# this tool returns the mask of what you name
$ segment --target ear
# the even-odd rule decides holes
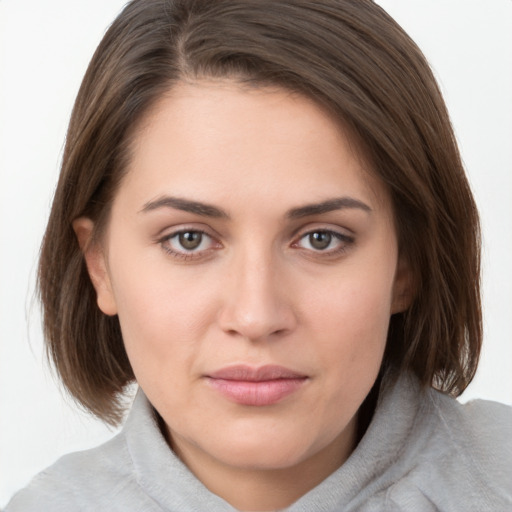
[[[391,309],[391,314],[400,313],[406,311],[410,306],[414,297],[414,283],[413,274],[409,264],[403,257],[399,257],[398,260],[394,283],[393,290],[393,295]]]
[[[81,217],[74,220],[72,225],[81,250],[83,254],[91,281],[96,291],[98,308],[105,314],[111,316],[117,314],[117,309],[112,288],[105,254],[101,244],[93,240],[93,236],[94,224],[92,220],[86,217]]]

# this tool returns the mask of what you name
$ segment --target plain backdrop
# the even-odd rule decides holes
[[[58,174],[66,127],[77,90],[89,60],[105,29],[122,7],[125,0],[0,0],[0,394],[0,507],[36,473],[53,462],[62,454],[96,445],[115,433],[78,410],[60,389],[44,362],[38,305],[34,298],[34,277],[39,246]],[[512,403],[512,0],[379,0],[380,4],[403,26],[423,50],[438,77],[448,105],[467,170],[482,216],[484,240],[484,295],[485,339],[481,365],[474,381],[462,397],[462,401],[478,397]]]

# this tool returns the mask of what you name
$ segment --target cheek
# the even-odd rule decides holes
[[[170,272],[171,266],[148,262],[141,259],[128,261],[121,258],[114,260],[114,254],[110,259],[116,263],[112,277],[113,288],[123,337],[127,353],[139,383],[153,375],[160,375],[163,380],[173,379],[190,367],[199,348],[198,342],[207,330],[212,317],[212,296],[215,292],[212,286],[205,286],[203,279],[191,279],[179,272]]]
[[[350,277],[344,276],[324,289],[323,293],[315,294],[309,297],[305,325],[310,326],[306,338],[311,341],[308,360],[313,361],[321,391],[312,402],[312,407],[308,412],[309,424],[316,425],[315,418],[322,423],[323,439],[330,439],[336,436],[349,422],[357,412],[374,383],[380,369],[385,348],[389,323],[390,289],[389,279],[383,279],[377,287],[377,276],[366,279],[358,279],[352,271]]]
[[[338,368],[330,372],[332,379],[343,380],[343,385],[349,387],[367,374],[377,372],[380,367],[386,343],[390,317],[393,282],[392,276],[394,267],[390,265],[390,272],[371,272],[368,266],[359,273],[355,267],[348,272],[331,279],[328,285],[316,293],[310,294],[304,308],[304,315],[309,319],[307,323],[311,329],[316,331],[317,354],[321,359],[322,367],[331,369]]]
[[[377,371],[381,363],[386,343],[389,324],[389,316],[378,302],[369,301],[367,297],[359,295],[358,300],[354,297],[349,301],[340,301],[338,308],[322,310],[324,319],[321,324],[325,330],[325,336],[319,336],[318,354],[322,357],[322,366],[330,369],[337,368],[329,374],[336,380],[342,379],[346,385],[348,381],[353,382]]]
[[[393,269],[388,273],[373,273],[366,267],[359,272],[357,268],[352,268],[340,275],[332,275],[322,288],[316,288],[316,293],[309,293],[304,309],[305,314],[317,319],[313,322],[325,325],[325,331],[331,330],[340,334],[349,333],[355,336],[366,333],[387,333],[387,328],[390,316],[393,293]],[[376,336],[379,340],[383,336]]]

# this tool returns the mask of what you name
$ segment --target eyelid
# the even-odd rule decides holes
[[[305,226],[302,226],[294,230],[291,234],[291,239],[297,239],[302,237],[308,234],[313,233],[319,231],[324,232],[328,232],[339,236],[343,238],[352,238],[355,236],[355,232],[349,228],[331,224],[329,223],[320,223],[316,222],[314,223],[310,223]]]
[[[340,232],[332,229],[318,228],[316,229],[308,230],[302,233],[295,238],[295,243],[314,233],[325,233],[329,234],[338,239],[342,241],[349,242],[354,242],[354,237]]]
[[[172,225],[167,224],[153,235],[153,239],[157,241],[163,238],[168,237],[181,232],[192,231],[202,232],[209,235],[213,238],[219,238],[219,236],[215,230],[214,230],[207,224],[199,222],[183,222]]]
[[[344,224],[340,224],[338,220],[313,220],[305,223],[301,223],[291,231],[291,238],[296,237],[309,232],[317,230],[320,231],[331,231],[335,233],[339,233],[341,235],[352,236],[356,234],[354,230]]]
[[[155,242],[160,245],[162,249],[169,255],[177,259],[188,261],[193,260],[206,258],[210,255],[212,251],[222,248],[222,244],[219,240],[219,237],[212,233],[212,229],[205,229],[202,225],[201,227],[188,225],[179,225],[172,228],[168,227],[160,231],[158,235],[155,238]],[[182,251],[173,249],[169,246],[163,245],[179,235],[188,232],[198,233],[211,239],[211,247],[197,251],[188,251],[184,249]]]
[[[352,230],[346,228],[342,228],[338,226],[334,227],[331,225],[325,226],[327,225],[316,224],[318,225],[310,225],[302,227],[294,232],[293,241],[291,247],[301,250],[312,255],[326,258],[342,254],[348,250],[355,242],[355,237]],[[316,250],[302,247],[299,244],[305,237],[317,232],[329,233],[339,241],[339,245],[332,249],[321,250],[321,249]]]

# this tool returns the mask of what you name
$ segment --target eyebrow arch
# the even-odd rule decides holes
[[[221,218],[228,219],[229,215],[223,210],[215,206],[200,202],[176,197],[167,196],[163,196],[159,198],[148,202],[147,201],[139,213],[146,213],[161,208],[171,208],[188,212],[202,216],[214,218]]]
[[[365,203],[357,199],[350,197],[341,197],[327,200],[319,203],[311,204],[289,210],[286,216],[290,219],[298,219],[309,216],[322,214],[337,210],[348,209],[359,209],[370,214],[373,210]]]
[[[162,208],[172,208],[207,217],[229,219],[230,217],[227,212],[215,206],[206,203],[170,196],[161,196],[163,197],[145,203],[139,213],[144,213],[156,210]],[[292,209],[287,212],[286,217],[291,220],[330,212],[343,209],[358,209],[370,213],[372,210],[367,204],[357,199],[349,197],[332,198],[319,203],[310,204]]]

